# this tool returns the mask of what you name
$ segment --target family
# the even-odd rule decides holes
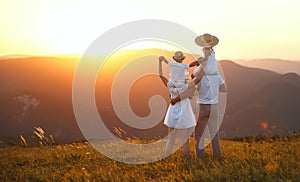
[[[160,77],[165,86],[167,86],[169,90],[171,99],[171,103],[167,111],[165,118],[164,123],[168,128],[168,139],[165,152],[167,157],[172,154],[174,145],[179,133],[187,133],[191,134],[194,130],[195,140],[196,158],[204,158],[205,154],[204,136],[205,128],[208,128],[212,141],[213,157],[222,157],[219,132],[219,123],[217,122],[218,116],[218,112],[217,107],[213,107],[218,104],[218,92],[226,92],[227,88],[224,80],[220,74],[213,47],[217,45],[219,41],[217,37],[206,33],[195,38],[195,43],[203,48],[204,57],[201,57],[189,64],[182,64],[183,60],[186,58],[181,51],[177,51],[172,58],[175,61],[168,61],[165,57],[161,56],[159,58],[159,71]],[[197,121],[193,112],[189,98],[195,93],[195,89],[197,92],[197,102],[200,108],[199,115]],[[162,62],[165,62],[171,70],[169,81],[162,75]],[[189,156],[189,148],[188,139],[186,140],[182,140],[182,155]],[[192,81],[188,82],[186,78],[189,74],[184,70],[195,66],[197,66],[191,76]]]

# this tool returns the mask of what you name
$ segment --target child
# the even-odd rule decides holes
[[[219,75],[218,65],[215,57],[215,53],[213,49],[214,46],[218,44],[219,41],[217,37],[211,35],[206,33],[197,37],[195,40],[196,44],[204,48],[202,49],[204,53],[204,57],[201,57],[190,64],[191,65],[196,65],[197,63],[197,62],[201,64],[204,71],[206,75]]]
[[[194,63],[188,64],[183,64],[182,61],[186,58],[181,51],[176,51],[173,57],[173,59],[177,62],[171,62],[167,60],[162,56],[160,56],[159,60],[162,61],[164,61],[168,65],[171,70],[170,78],[170,82],[167,84],[170,84],[171,87],[180,88],[186,85],[187,83],[185,77],[185,76],[189,73],[184,71],[184,70],[190,67],[196,66],[199,63],[196,61],[192,62]]]
[[[173,147],[175,143],[176,136],[180,136],[183,139],[187,139],[187,141],[183,140],[184,146],[183,144],[182,153],[184,155],[189,155],[189,151],[188,140],[189,137],[192,133],[196,124],[196,122],[189,99],[184,99],[178,103],[174,105],[170,105],[167,111],[165,118],[164,123],[169,129],[168,141],[166,147],[166,156],[171,155]],[[186,58],[180,50],[174,53],[173,59],[177,62],[171,62],[165,59],[163,56],[159,57],[160,65],[159,63],[161,73],[161,62],[163,61],[168,64],[171,69],[170,80],[167,84],[170,92],[171,98],[176,98],[180,93],[184,91],[188,88],[188,84],[185,79],[185,74],[184,70],[189,67],[194,65],[184,64],[181,62]]]

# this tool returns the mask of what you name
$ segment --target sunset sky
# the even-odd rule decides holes
[[[230,0],[209,0],[205,1],[199,0],[189,0],[185,1],[169,0],[157,0],[145,1],[135,0],[117,1],[113,0],[105,1],[47,0],[49,1],[29,0],[24,1],[12,0],[0,0],[0,55],[15,54],[31,54],[35,55],[58,54],[64,54],[69,53],[82,54],[93,41],[104,32],[120,24],[141,19],[160,19],[172,21],[185,26],[198,34],[202,34],[207,32],[218,36],[221,42],[216,48],[219,59],[242,59],[265,58],[277,58],[293,60],[300,60],[299,46],[300,44],[300,14],[299,10],[300,4],[300,0],[250,0],[246,1]]]

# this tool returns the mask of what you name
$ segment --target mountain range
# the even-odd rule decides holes
[[[79,59],[51,57],[26,57],[22,58],[0,58],[0,65],[0,138],[17,138],[21,135],[31,137],[34,127],[42,127],[46,133],[52,134],[57,142],[68,142],[83,139],[75,118],[72,106],[72,84],[75,70]],[[221,128],[222,134],[227,137],[263,134],[281,134],[286,135],[290,131],[300,131],[300,76],[295,73],[280,74],[273,71],[257,68],[245,67],[229,60],[220,61],[229,90],[227,96],[227,105],[224,119]],[[139,130],[122,123],[112,108],[110,96],[111,84],[113,80],[111,76],[103,74],[98,77],[95,97],[99,113],[102,117],[108,129],[116,134],[116,129],[123,132],[121,137],[149,139],[162,137],[167,134],[167,130],[162,121],[154,127],[148,130]],[[130,104],[134,112],[141,117],[147,116],[150,111],[148,107],[149,98],[153,95],[161,95],[168,104],[169,96],[167,88],[163,85],[158,75],[152,75],[138,80],[130,90]],[[110,69],[110,75],[115,71]]]
[[[300,75],[300,61],[293,61],[278,59],[272,59],[268,58],[270,59],[260,59],[242,60],[234,60],[234,62],[247,67],[258,68],[259,68],[276,72],[282,74],[291,73],[295,73],[299,75]]]

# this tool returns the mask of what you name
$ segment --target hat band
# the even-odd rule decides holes
[[[172,56],[176,59],[183,59],[185,57],[183,56],[179,57],[175,56]]]

